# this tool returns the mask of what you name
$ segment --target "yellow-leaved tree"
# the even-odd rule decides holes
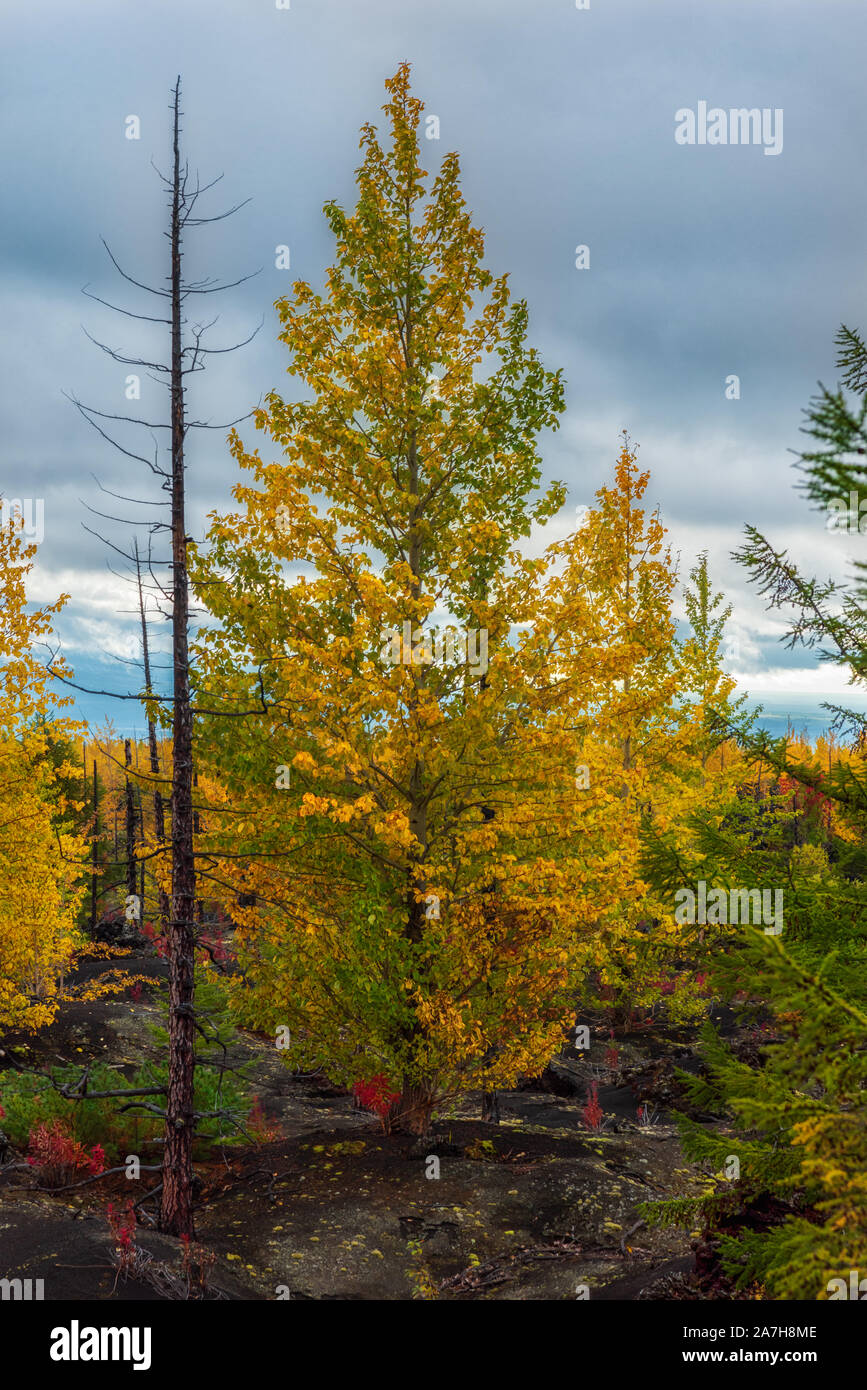
[[[302,281],[277,305],[293,373],[307,390],[299,402],[271,393],[255,421],[284,452],[281,463],[265,463],[234,437],[233,453],[257,484],[235,488],[242,511],[213,519],[209,549],[194,560],[194,584],[216,620],[196,644],[197,704],[235,716],[212,721],[196,737],[202,819],[198,861],[240,922],[241,977],[230,984],[241,1017],[264,1028],[289,1028],[294,1065],[324,1065],[338,1081],[372,1081],[393,1098],[391,1123],[423,1133],[439,1097],[504,1085],[545,1065],[572,1018],[575,980],[597,962],[605,930],[616,929],[629,894],[621,752],[589,768],[583,755],[591,736],[600,750],[620,749],[610,717],[635,666],[629,641],[610,642],[606,616],[557,546],[543,559],[527,559],[519,543],[563,503],[560,484],[540,496],[539,432],[557,425],[563,385],[526,343],[527,307],[483,266],[483,237],[464,208],[457,155],[447,154],[429,188],[419,162],[420,102],[411,95],[406,64],[387,82],[390,146],[366,125],[356,211],[325,207],[338,249],[323,294]]]
[[[26,585],[36,547],[23,543],[21,525],[13,511],[0,526],[0,882],[0,1028],[35,1029],[51,1022],[62,994],[64,977],[81,942],[75,923],[82,896],[81,864],[86,855],[85,841],[71,832],[71,817],[63,803],[61,785],[75,770],[71,764],[51,756],[78,727],[55,712],[71,702],[52,693],[47,673],[36,655],[35,645],[49,636],[53,617],[61,609],[67,598],[28,612]],[[54,666],[64,673],[63,663]]]
[[[660,833],[688,836],[690,814],[713,799],[725,808],[743,765],[726,740],[719,716],[737,713],[738,703],[730,701],[735,682],[722,671],[723,630],[730,610],[717,613],[722,599],[711,590],[704,556],[691,573],[685,601],[693,633],[682,643],[677,642],[674,604],[678,574],[658,511],[648,511],[644,503],[651,474],[638,466],[636,450],[625,431],[611,485],[601,487],[581,529],[558,548],[567,559],[566,583],[585,592],[597,615],[617,674],[604,693],[607,718],[601,729],[594,728],[585,750],[587,764],[607,767],[621,798],[621,818],[617,831],[623,879],[615,917],[604,928],[598,966],[585,981],[591,1002],[607,1002],[615,1022],[637,1008],[655,1008],[664,1000],[669,1014],[681,1018],[703,1013],[707,1006],[700,970],[683,958],[689,935],[674,918],[670,903],[654,893],[642,874],[645,837]]]

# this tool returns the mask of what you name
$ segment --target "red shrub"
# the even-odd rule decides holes
[[[391,1084],[384,1075],[378,1074],[365,1081],[360,1081],[353,1084],[352,1091],[359,1105],[363,1108],[375,1114],[384,1121],[393,1103],[398,1100],[401,1093],[391,1090]]]
[[[154,947],[159,957],[167,957],[168,953],[168,943],[165,935],[161,932],[150,922],[144,922],[141,927],[141,932]]]
[[[118,1212],[110,1201],[107,1207],[107,1219],[115,1243],[116,1257],[115,1262],[119,1271],[127,1275],[135,1264],[137,1250],[135,1238],[137,1219],[132,1199],[128,1199],[124,1212]]]
[[[282,1137],[280,1126],[269,1120],[258,1096],[253,1096],[251,1109],[246,1119],[246,1127],[255,1143],[265,1143],[272,1142]]]
[[[198,940],[198,944],[201,951],[201,960],[219,965],[225,964],[233,959],[221,935],[216,932],[212,934],[200,933]]]
[[[589,1129],[600,1130],[603,1115],[603,1111],[598,1099],[598,1085],[595,1081],[588,1085],[587,1100],[580,1113],[584,1123]]]
[[[83,1145],[65,1131],[60,1118],[56,1118],[49,1124],[43,1122],[31,1128],[29,1136],[29,1153],[26,1163],[40,1170],[40,1180],[47,1186],[60,1186],[73,1181],[77,1176],[101,1174],[105,1168],[105,1155],[101,1144],[94,1145],[89,1155]]]

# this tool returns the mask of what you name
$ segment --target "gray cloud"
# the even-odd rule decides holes
[[[95,524],[81,503],[105,507],[92,473],[108,488],[134,494],[147,481],[94,436],[63,397],[67,389],[105,410],[123,409],[124,370],[89,344],[80,327],[135,354],[154,335],[81,297],[80,287],[146,313],[147,299],[119,281],[99,244],[102,235],[132,274],[156,284],[165,273],[164,196],[148,160],[167,163],[169,88],[177,71],[184,75],[185,149],[205,177],[225,171],[210,207],[253,198],[238,217],[190,236],[189,267],[230,278],[263,264],[263,274],[222,298],[215,342],[242,336],[265,314],[265,326],[255,344],[196,379],[191,406],[199,418],[230,419],[282,382],[286,363],[271,304],[296,274],[320,284],[333,250],[320,208],[328,197],[351,203],[359,125],[379,118],[384,80],[404,57],[413,61],[415,89],[441,121],[441,140],[430,144],[431,168],[446,149],[461,151],[467,202],[486,231],[489,262],[530,302],[532,335],[550,365],[566,369],[568,409],[562,430],[545,441],[546,471],[567,481],[571,504],[587,501],[611,473],[620,428],[629,427],[686,568],[705,545],[735,607],[735,625],[752,636],[745,678],[793,668],[760,604],[728,557],[750,519],[811,566],[844,572],[839,549],[793,490],[791,449],[817,378],[834,381],[833,336],[839,321],[863,322],[865,187],[860,177],[866,11],[842,0],[731,0],[724,6],[696,6],[693,0],[596,0],[583,12],[564,0],[415,0],[296,0],[283,12],[268,0],[158,0],[121,10],[109,0],[31,5],[4,6],[3,177],[7,196],[0,282],[0,374],[6,393],[0,484],[9,494],[45,496],[46,532],[39,559],[38,595],[65,586],[73,595],[60,627],[71,654],[96,670],[100,648],[128,650],[128,599],[106,572],[106,554],[79,523]],[[674,113],[702,99],[713,105],[783,108],[784,152],[770,159],[758,148],[677,146]],[[199,437],[190,453],[191,526],[199,531],[209,510],[228,506],[235,469],[219,433]],[[163,410],[161,388],[144,381],[141,414]],[[274,246],[292,247],[292,275],[273,269]],[[131,113],[142,119],[142,140],[124,140],[123,121]],[[574,248],[590,245],[591,270],[575,270]],[[741,378],[741,400],[724,399],[728,374]]]

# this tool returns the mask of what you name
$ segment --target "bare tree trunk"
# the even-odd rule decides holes
[[[185,431],[183,364],[181,333],[181,178],[179,145],[180,78],[174,93],[172,218],[171,225],[171,449],[173,723],[173,759],[171,805],[172,895],[169,928],[169,1078],[160,1225],[163,1230],[182,1237],[194,1235],[192,1196],[192,1152],[194,1125],[195,1016],[194,1012],[195,882],[192,804],[192,732],[188,648],[188,617],[189,605],[185,511],[184,444]]]
[[[125,781],[125,829],[126,851],[126,887],[128,896],[135,895],[136,891],[135,828],[136,812],[133,785],[128,774],[132,764],[132,747],[130,739],[125,739],[124,745],[127,773]]]
[[[153,798],[155,836],[159,843],[165,843],[165,822],[163,797],[158,780],[160,776],[160,763],[155,721],[148,717],[148,738],[150,771],[155,780]],[[135,544],[135,558],[142,640],[145,689],[149,696],[152,692],[151,672],[147,623],[142,585],[137,538]],[[170,913],[170,901],[167,893],[161,886],[158,891],[160,930],[165,932]],[[142,869],[142,904],[144,904],[144,873]]]
[[[170,306],[169,318],[141,315],[109,303],[108,307],[134,318],[170,324],[170,361],[162,364],[105,349],[117,361],[164,373],[170,387],[171,466],[157,462],[159,445],[153,461],[125,448],[97,423],[106,414],[72,398],[77,408],[105,439],[163,479],[162,488],[170,493],[171,523],[171,559],[167,562],[172,572],[169,586],[155,580],[157,590],[171,603],[173,690],[169,697],[153,696],[140,562],[137,545],[134,557],[137,575],[145,664],[145,688],[155,702],[165,698],[173,703],[173,761],[171,781],[171,844],[167,841],[156,729],[148,719],[150,766],[154,781],[154,820],[156,840],[171,850],[171,897],[160,889],[160,905],[169,960],[169,1070],[161,1218],[162,1229],[178,1235],[193,1235],[192,1164],[195,1052],[194,973],[196,884],[192,808],[192,714],[188,649],[189,599],[185,505],[185,439],[188,430],[217,428],[212,423],[186,419],[185,384],[187,374],[203,369],[206,352],[230,352],[252,340],[257,331],[229,348],[209,349],[201,343],[211,324],[191,326],[189,343],[184,344],[184,306],[190,296],[223,292],[251,277],[245,276],[225,284],[183,281],[182,241],[186,227],[224,220],[245,204],[240,204],[210,218],[195,212],[198,198],[220,179],[202,186],[197,175],[192,179],[180,153],[180,76],[173,91],[172,173],[160,176],[168,192],[170,208],[170,286],[155,288],[127,274],[106,245],[110,258],[125,281],[160,298],[161,314]],[[150,430],[152,423],[133,416],[114,416]]]
[[[91,937],[95,936],[97,920],[97,896],[99,816],[99,789],[97,763],[94,757],[93,766],[93,788],[92,792],[93,806],[93,831],[92,854],[90,927]]]
[[[498,1124],[500,1123],[500,1114],[498,1092],[495,1090],[483,1093],[482,1102],[482,1120]]]
[[[144,860],[142,860],[139,871],[140,923],[145,922],[145,865]],[[139,806],[140,834],[144,841],[145,831],[143,811],[141,799],[141,795],[139,795]]]

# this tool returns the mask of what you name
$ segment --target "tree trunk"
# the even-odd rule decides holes
[[[126,884],[127,896],[135,896],[137,887],[135,849],[135,834],[136,812],[133,785],[127,772],[125,783],[125,830],[126,852]],[[132,762],[132,748],[130,739],[125,739],[124,744],[126,769],[130,770]]]
[[[500,1124],[500,1114],[498,1092],[495,1090],[483,1093],[482,1102],[482,1120],[497,1124]]]
[[[196,920],[200,929],[204,923],[204,899],[198,898],[195,905],[196,911]],[[201,834],[201,824],[199,810],[193,809],[193,824],[194,844],[195,838]],[[196,772],[194,770],[192,779],[194,793],[197,797],[198,780]]]
[[[401,1094],[398,1100],[392,1105],[388,1118],[389,1130],[421,1136],[427,1135],[430,1125],[436,1093],[426,1081],[413,1081],[404,1076]]]
[[[148,731],[149,759],[151,775],[155,779],[153,797],[155,835],[159,843],[165,843],[165,822],[163,797],[159,786],[160,764],[156,728],[153,720],[148,718]],[[152,692],[148,634],[137,540],[135,541],[135,554],[140,616],[141,620],[145,689],[149,696]],[[170,913],[170,901],[164,889],[160,887],[158,891],[160,930],[165,932]],[[144,879],[142,870],[142,903],[144,906]]]
[[[93,828],[91,890],[90,927],[91,937],[95,936],[97,920],[97,897],[98,861],[99,811],[99,790],[97,764],[94,756],[93,769]]]
[[[194,1236],[192,1197],[192,1152],[194,1128],[194,1070],[195,1066],[194,959],[195,866],[193,844],[192,779],[192,725],[188,649],[188,605],[187,542],[185,520],[184,438],[185,434],[183,364],[181,332],[181,177],[179,147],[179,78],[174,95],[172,220],[171,225],[171,299],[172,597],[173,705],[173,764],[171,804],[172,892],[168,937],[169,955],[169,1076],[160,1229],[179,1236]]]
[[[390,1109],[387,1119],[389,1129],[423,1136],[429,1129],[436,1089],[427,1079],[413,1080],[404,1074],[401,1095]],[[424,758],[416,756],[410,779],[408,814],[410,831],[423,854],[427,842],[427,805]],[[415,602],[421,598],[423,583],[423,541],[421,504],[417,500],[409,515],[407,543],[409,568],[411,572],[410,595]],[[418,900],[419,883],[411,872],[408,876],[406,937],[415,945],[423,944],[425,930],[425,903]],[[412,386],[416,373],[413,338],[414,310],[411,284],[405,285],[404,356],[407,380]],[[412,496],[418,493],[419,467],[416,428],[413,424],[409,430],[406,448],[407,489]],[[415,1009],[413,1018],[401,1031],[401,1040],[409,1045],[410,1055],[414,1055],[425,1030]],[[423,666],[413,669],[416,686],[421,689],[426,683],[426,672]],[[414,716],[418,706],[418,693],[414,690],[409,699],[410,718]],[[405,209],[405,226],[410,230],[410,207],[408,199]],[[420,976],[424,977],[425,962],[423,955],[417,959]]]

